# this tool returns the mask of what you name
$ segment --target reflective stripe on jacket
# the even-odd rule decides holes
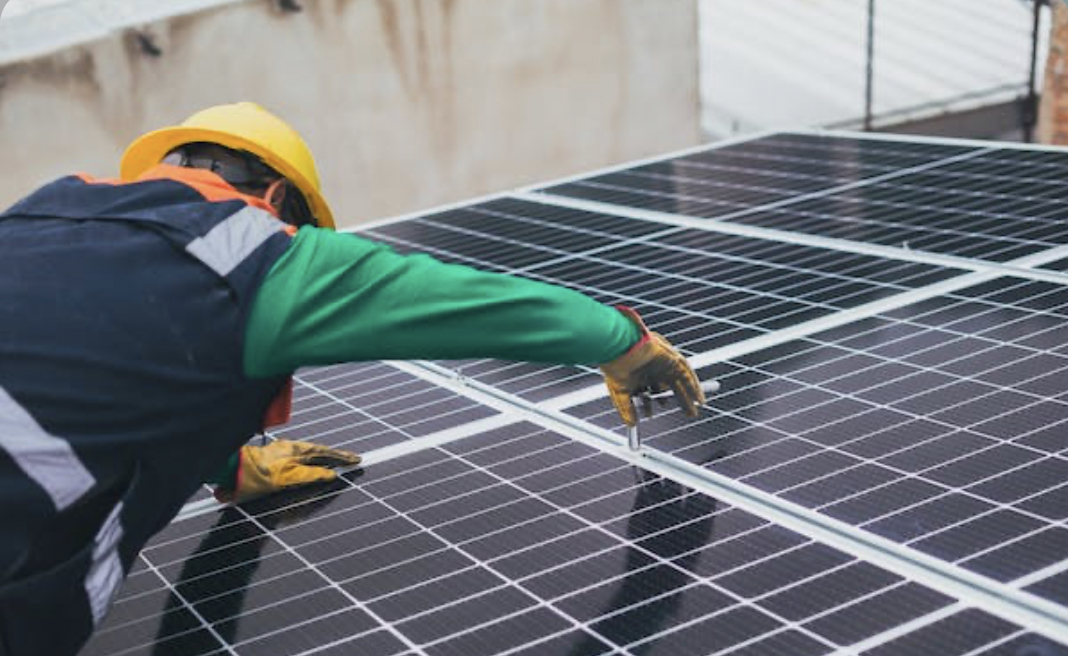
[[[239,194],[212,173],[160,166],[135,183],[123,184],[72,175],[49,184],[0,215],[0,578],[0,654],[75,654],[102,618],[125,573],[150,536],[168,523],[201,482],[209,479],[240,445],[261,428],[267,410],[288,379],[247,379],[242,370],[242,348],[246,320],[252,301],[269,269],[290,245],[286,226],[266,211],[262,203]]]

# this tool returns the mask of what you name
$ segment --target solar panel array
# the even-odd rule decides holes
[[[1062,339],[1068,314],[1068,203],[1061,200],[1068,151],[850,135],[777,134],[674,155],[457,208],[371,226],[365,236],[450,261],[569,286],[604,302],[631,304],[723,387],[695,422],[671,410],[643,422],[644,454],[628,453],[595,369],[493,361],[346,364],[298,372],[294,420],[271,436],[309,440],[361,451],[369,464],[335,482],[224,509],[192,507],[148,545],[86,654],[654,655],[1068,655],[1068,342]]]

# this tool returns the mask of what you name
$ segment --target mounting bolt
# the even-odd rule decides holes
[[[627,427],[628,449],[633,452],[639,452],[641,449],[641,441],[637,425]]]

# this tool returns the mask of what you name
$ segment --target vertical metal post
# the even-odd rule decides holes
[[[864,131],[872,131],[873,77],[874,41],[874,30],[875,0],[869,0],[868,7],[867,44],[866,75],[865,100],[864,125]]]
[[[1031,143],[1034,136],[1034,130],[1038,117],[1038,95],[1036,89],[1036,83],[1039,34],[1041,8],[1047,0],[1033,0],[1032,48],[1030,74],[1028,82],[1028,92],[1022,102],[1021,113],[1021,124],[1024,142]]]
[[[628,447],[631,452],[639,452],[641,447],[640,435],[639,437],[638,426],[627,426]]]

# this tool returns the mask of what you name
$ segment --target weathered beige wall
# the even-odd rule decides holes
[[[148,25],[143,32],[160,54],[150,55],[133,29],[61,53],[0,68],[0,204],[5,206],[49,178],[75,170],[113,176],[124,145],[140,133],[178,120],[205,105],[251,98],[284,116],[304,134],[317,155],[326,193],[343,225],[419,209],[689,145],[700,140],[696,12],[694,0],[302,0],[302,13],[284,13],[273,0],[250,0]]]

